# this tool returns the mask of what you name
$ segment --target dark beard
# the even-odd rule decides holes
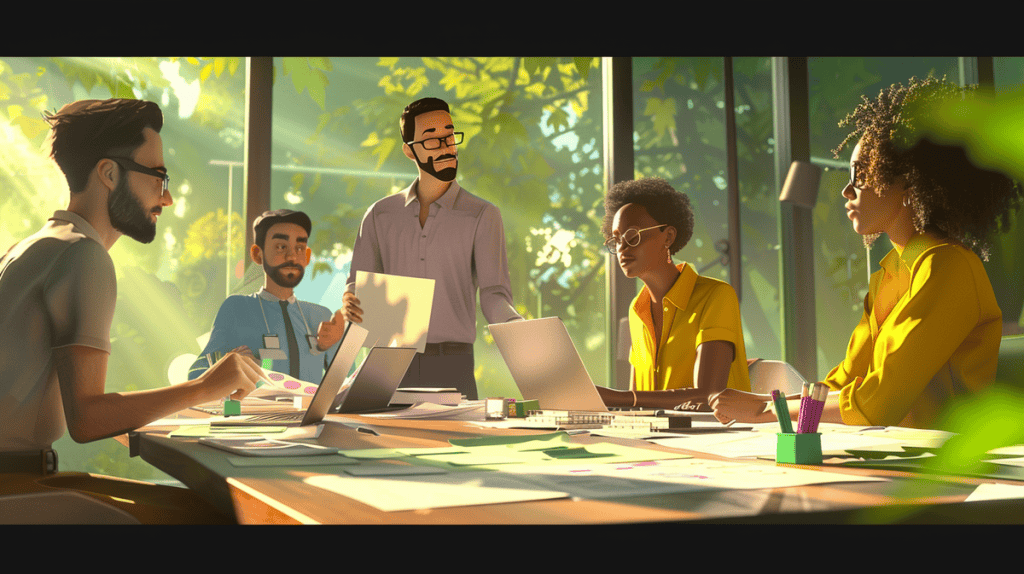
[[[450,182],[455,179],[457,171],[457,161],[455,166],[437,170],[434,167],[435,158],[428,158],[427,162],[420,162],[417,158],[417,163],[423,171],[431,175],[437,179],[444,182]],[[450,157],[454,158],[455,156],[450,154],[441,156],[435,159],[446,159]]]
[[[117,185],[108,198],[108,215],[113,228],[125,235],[143,244],[148,244],[154,240],[156,232],[156,224],[152,222],[138,198],[128,189],[126,176],[122,175]]]
[[[278,285],[285,288],[291,289],[297,286],[301,281],[304,275],[304,268],[297,264],[287,263],[274,267],[270,267],[264,258],[263,267],[267,275]],[[287,267],[295,267],[298,271],[297,275],[294,280],[290,280],[282,273],[282,269]]]

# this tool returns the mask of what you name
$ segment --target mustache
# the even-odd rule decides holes
[[[445,154],[431,159],[431,162],[436,162],[448,159],[457,159],[457,156],[453,154]]]

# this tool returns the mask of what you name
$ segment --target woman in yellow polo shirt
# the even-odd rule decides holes
[[[607,240],[606,246],[617,258],[622,271],[627,277],[640,279],[645,285],[631,305],[629,317],[631,340],[631,391],[620,391],[597,387],[607,406],[637,406],[672,408],[678,405],[694,410],[707,403],[707,395],[729,388],[750,391],[737,296],[729,284],[697,274],[689,263],[674,264],[671,256],[689,241],[693,228],[693,214],[688,197],[672,188],[664,179],[649,178],[618,183],[610,189],[605,199],[606,213],[602,230]]]
[[[939,414],[950,398],[975,392],[987,386],[994,378],[1003,321],[989,279],[975,250],[987,258],[986,240],[1002,221],[1004,230],[1021,202],[1021,187],[1003,175],[974,166],[961,148],[935,144],[917,130],[932,103],[969,96],[973,91],[942,80],[912,78],[906,87],[896,83],[876,99],[864,102],[840,124],[856,127],[834,153],[853,141],[858,141],[851,155],[851,180],[842,192],[853,228],[869,243],[884,232],[895,248],[879,262],[882,269],[871,276],[862,318],[851,338],[846,357],[823,381],[831,388],[821,420],[856,425],[894,425],[933,429]],[[727,391],[710,398],[719,421],[765,422],[775,420],[774,413],[764,413],[769,396]],[[791,418],[796,419],[800,400],[788,400]]]

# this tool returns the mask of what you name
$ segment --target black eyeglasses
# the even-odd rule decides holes
[[[464,132],[454,132],[447,136],[428,138],[419,141],[407,142],[411,147],[415,144],[421,144],[424,149],[429,150],[434,150],[439,149],[444,146],[452,146],[462,144],[464,137]]]
[[[613,254],[617,253],[621,242],[631,247],[635,247],[640,244],[641,237],[641,233],[648,230],[655,229],[668,226],[668,224],[662,224],[638,230],[634,228],[627,229],[621,236],[617,238],[613,237],[604,243],[607,250]]]
[[[169,177],[166,168],[152,168],[141,165],[128,158],[120,157],[106,157],[113,161],[123,168],[130,171],[134,171],[162,179],[162,192],[168,192],[169,188]]]

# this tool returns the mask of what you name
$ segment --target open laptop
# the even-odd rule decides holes
[[[577,350],[560,318],[550,317],[539,319],[492,324],[488,327],[524,399],[537,399],[541,408],[549,410],[608,411],[588,373]]]
[[[341,343],[306,411],[236,416],[221,422],[211,423],[215,426],[305,426],[319,423],[332,407],[351,368],[367,336],[367,330],[355,324],[350,323],[346,330]]]
[[[389,407],[389,403],[400,384],[417,352],[417,348],[391,347],[373,347],[359,368],[358,372],[353,375],[351,385],[336,397],[330,412],[349,414],[377,412],[405,409],[408,405]]]

